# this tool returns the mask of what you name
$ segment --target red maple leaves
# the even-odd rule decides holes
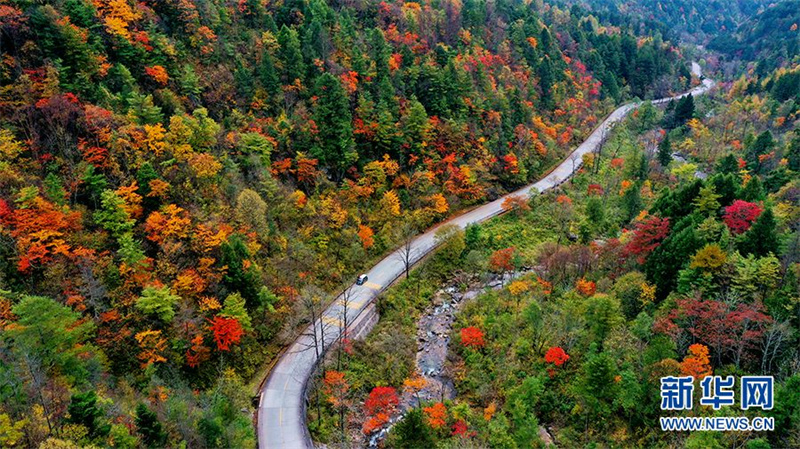
[[[626,246],[624,251],[627,256],[634,255],[639,263],[644,263],[648,255],[659,246],[662,241],[666,238],[669,232],[669,219],[654,216],[649,219],[642,222],[638,223],[633,231],[633,236]]]
[[[514,269],[513,261],[515,252],[515,247],[508,247],[510,248],[501,249],[494,252],[490,257],[489,264],[493,271],[503,273]]]
[[[395,388],[384,386],[374,387],[365,403],[365,410],[368,417],[367,421],[363,425],[362,430],[366,435],[380,428],[388,422],[397,405],[399,404],[399,399]]]
[[[736,363],[747,357],[751,349],[755,349],[764,334],[766,325],[772,322],[772,318],[764,313],[757,304],[740,303],[735,308],[721,301],[690,299],[679,299],[668,315],[656,321],[653,329],[668,335],[675,339],[690,338],[709,347],[719,360],[726,353]]]
[[[735,200],[731,205],[726,207],[724,212],[723,219],[726,224],[730,229],[733,234],[740,234],[747,231],[763,210],[759,205],[741,200]]]
[[[68,234],[81,229],[81,212],[71,211],[66,207],[61,207],[47,201],[38,195],[26,202],[25,207],[13,209],[4,200],[0,199],[0,224],[9,228],[11,236],[15,238],[20,256],[18,263],[18,270],[22,272],[28,271],[32,266],[40,266],[51,261],[54,255],[70,257],[74,256],[73,249],[67,242]]]
[[[545,355],[545,362],[554,364],[555,366],[560,367],[564,365],[569,359],[569,355],[565,352],[563,348],[556,346],[548,349]]]
[[[229,318],[220,316],[216,316],[213,320],[209,320],[210,327],[214,337],[218,350],[223,351],[229,351],[231,346],[231,345],[239,343],[244,332],[238,320],[234,318]]]
[[[461,329],[460,334],[461,338],[461,342],[463,346],[473,348],[480,348],[485,346],[484,335],[483,331],[482,331],[476,327],[468,327]]]

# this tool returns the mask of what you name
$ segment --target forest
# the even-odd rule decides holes
[[[709,97],[671,103],[662,111],[646,103],[611,135],[602,153],[585,158],[583,170],[560,189],[524,202],[509,202],[506,216],[450,235],[437,254],[380,300],[382,320],[367,339],[345,348],[343,362],[331,357],[318,384],[320,408],[309,407],[308,425],[323,442],[355,441],[384,424],[379,413],[403,413],[386,438],[387,447],[579,447],[784,448],[799,445],[800,411],[797,406],[797,334],[800,285],[800,197],[800,135],[797,131],[797,92],[786,98],[781,87],[798,72],[796,64],[792,70],[780,69],[764,79],[743,76]],[[775,408],[747,412],[751,417],[763,412],[776,420],[775,432],[661,432],[657,419],[667,413],[660,409],[659,378],[686,374],[701,378],[711,375],[767,374],[776,377]],[[455,396],[418,398],[427,383],[440,378],[416,370],[417,318],[442,305],[443,287],[466,290],[511,272],[518,273],[508,281],[496,282],[460,307],[449,335],[450,343],[444,370],[454,384]],[[739,409],[700,407],[681,416],[732,416]]]
[[[765,435],[676,435],[673,443],[690,447],[784,447],[800,444],[797,364],[800,134],[796,133],[800,98],[797,31],[789,1],[772,6],[745,0],[696,29],[693,17],[706,16],[700,2],[662,2],[661,16],[618,2],[478,0],[377,1],[373,0],[143,0],[8,0],[0,5],[0,446],[16,448],[247,448],[256,446],[254,395],[277,357],[309,324],[312,310],[327,304],[362,272],[419,231],[546,176],[619,104],[682,93],[699,81],[688,69],[694,59],[721,85],[710,98],[687,98],[661,109],[646,103],[609,137],[602,154],[585,158],[581,172],[557,192],[507,204],[508,214],[483,225],[442,236],[440,250],[377,300],[382,319],[365,341],[343,341],[321,366],[309,392],[308,424],[314,439],[338,447],[360,447],[399,410],[398,392],[423,388],[414,363],[416,321],[444,285],[464,289],[518,271],[514,281],[467,302],[454,321],[447,362],[458,396],[450,401],[419,401],[380,444],[389,447],[531,447],[544,444],[539,429],[545,427],[558,446],[636,447],[665,444],[657,431],[657,377],[690,368],[699,373],[773,373],[778,381],[777,432]],[[695,7],[680,24],[668,20],[681,3]],[[716,43],[703,50],[686,43],[687,34]],[[763,26],[781,16],[780,31]]]

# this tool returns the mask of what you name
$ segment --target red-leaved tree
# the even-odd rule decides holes
[[[484,333],[479,329],[475,327],[467,327],[461,329],[460,333],[462,345],[466,347],[476,348],[480,348],[485,345],[484,338]]]
[[[492,270],[498,272],[503,273],[511,270],[514,268],[513,263],[513,259],[515,251],[515,247],[508,247],[510,248],[501,249],[494,252],[490,257],[489,263]]]
[[[237,319],[219,316],[215,316],[213,320],[209,320],[210,327],[214,337],[218,350],[223,351],[229,351],[231,345],[239,343],[244,332],[241,325]]]
[[[392,414],[399,403],[399,399],[395,388],[384,386],[374,387],[365,403],[365,410],[368,417],[362,428],[363,433],[368,434],[380,428],[388,422]]]
[[[730,229],[733,234],[740,234],[747,231],[763,210],[759,205],[745,201],[739,200],[735,200],[731,205],[726,207],[724,212],[723,219],[726,224]]]
[[[547,363],[551,363],[558,367],[562,366],[570,359],[569,355],[565,352],[563,348],[556,346],[549,348],[545,355],[545,360]]]
[[[427,423],[431,426],[430,427],[437,430],[443,428],[446,424],[447,410],[445,405],[441,402],[437,402],[431,406],[424,408],[423,411],[425,415]]]
[[[654,216],[637,224],[635,228],[632,232],[632,237],[626,246],[624,252],[626,256],[636,256],[638,263],[642,264],[653,250],[655,250],[667,236],[669,232],[669,219]]]
[[[722,362],[723,357],[727,356],[737,366],[757,349],[763,337],[767,325],[772,322],[772,318],[762,312],[759,305],[740,303],[734,308],[720,301],[691,299],[679,299],[668,315],[656,321],[653,329],[671,336],[676,342],[695,342],[704,344],[710,348],[718,364]]]

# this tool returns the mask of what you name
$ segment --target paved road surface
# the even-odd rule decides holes
[[[343,309],[341,297],[325,310],[321,319],[308,328],[284,353],[273,368],[260,393],[257,432],[260,449],[292,449],[311,448],[312,444],[305,421],[305,395],[306,385],[318,360],[313,341],[314,332],[320,338],[324,334],[325,348],[338,338]],[[411,258],[416,262],[435,248],[436,244],[434,237],[436,230],[444,224],[451,224],[463,228],[472,223],[482,222],[503,213],[502,203],[509,195],[521,195],[526,197],[543,192],[559,185],[569,178],[580,166],[583,155],[595,151],[606,133],[640,103],[629,103],[618,108],[604,120],[586,140],[544,179],[449,220],[415,238],[412,243]],[[352,286],[347,311],[347,323],[352,323],[361,311],[385,288],[404,273],[403,259],[399,250],[380,261],[368,271],[369,282],[361,286]],[[679,98],[689,94],[700,95],[708,91],[715,83],[707,79],[689,92],[672,98]],[[700,66],[692,62],[692,70],[695,75],[700,75]],[[670,98],[652,101],[656,104],[668,102]]]

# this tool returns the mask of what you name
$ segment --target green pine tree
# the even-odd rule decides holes
[[[746,233],[742,237],[738,246],[741,252],[745,256],[751,254],[760,257],[779,253],[779,242],[776,229],[777,224],[771,208],[767,208],[757,219]]]
[[[672,155],[671,142],[668,133],[658,145],[657,158],[662,167],[667,167],[672,159]]]
[[[417,408],[413,408],[395,427],[392,433],[394,434],[392,440],[394,447],[405,449],[425,449],[435,447],[435,442],[430,428],[425,422],[421,409]]]
[[[89,436],[93,438],[107,436],[111,429],[111,425],[103,421],[104,411],[97,404],[97,395],[95,391],[91,390],[84,393],[77,393],[72,395],[70,404],[67,409],[69,413],[68,422],[83,425],[88,431]]]
[[[167,435],[159,421],[156,413],[148,409],[145,405],[140,403],[136,408],[136,416],[135,421],[138,433],[142,436],[142,442],[149,448],[155,448],[164,447],[167,440]]]
[[[325,73],[318,78],[316,88],[318,99],[314,113],[314,118],[319,131],[318,136],[318,142],[312,150],[312,154],[319,160],[321,165],[328,167],[332,172],[336,180],[340,180],[343,176],[346,169],[352,165],[358,158],[358,154],[355,150],[352,132],[350,106],[344,90],[338,79],[329,73]]]
[[[279,56],[282,65],[283,81],[285,85],[292,84],[297,80],[304,81],[304,76],[306,68],[302,53],[297,31],[288,27],[283,25],[278,35],[278,42],[280,46]]]

